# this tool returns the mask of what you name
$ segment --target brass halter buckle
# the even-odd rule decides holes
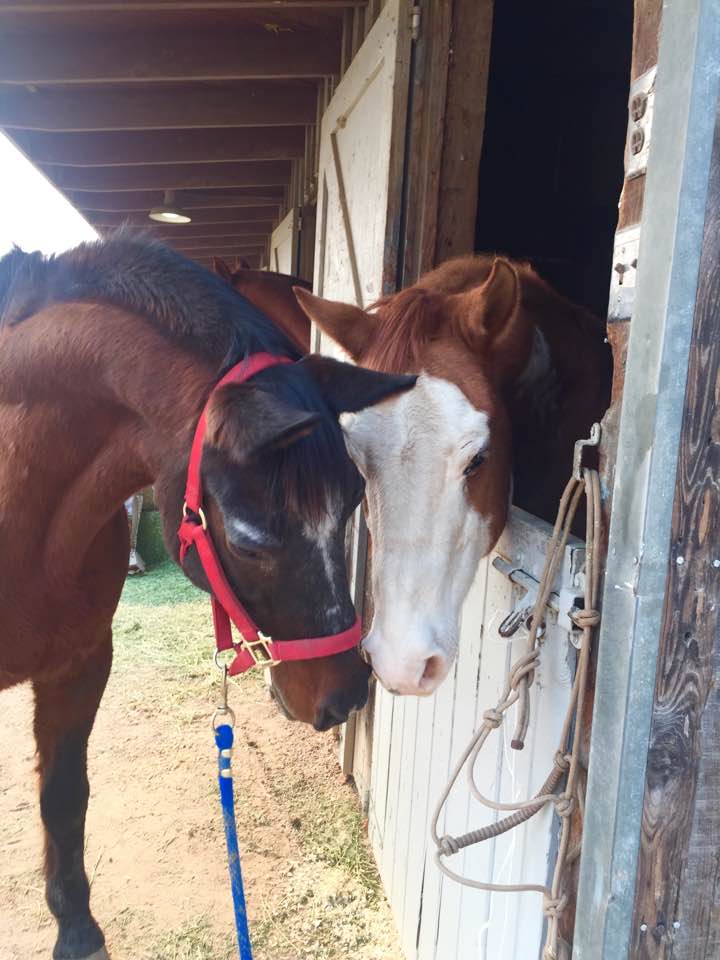
[[[258,631],[258,639],[253,641],[243,638],[243,648],[248,651],[253,661],[253,665],[250,669],[257,667],[270,667],[278,665],[281,661],[274,659],[269,648],[272,638],[263,634]]]

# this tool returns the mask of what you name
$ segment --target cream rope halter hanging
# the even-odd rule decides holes
[[[582,716],[593,630],[601,620],[596,607],[599,582],[597,555],[600,538],[601,503],[598,470],[580,467],[582,447],[588,441],[581,441],[576,447],[576,468],[564,491],[548,549],[530,625],[526,652],[510,667],[502,694],[497,704],[483,713],[483,722],[455,766],[433,814],[430,833],[436,846],[435,860],[440,870],[448,877],[464,885],[487,891],[506,892],[537,892],[543,894],[543,908],[548,921],[543,960],[558,960],[558,924],[567,903],[565,887],[565,869],[569,861],[570,819],[577,803],[582,814],[583,800],[578,780]],[[574,517],[584,492],[586,499],[587,516],[584,609],[571,614],[571,618],[581,632],[576,671],[552,769],[536,795],[526,801],[496,802],[485,796],[475,782],[474,770],[477,758],[491,732],[502,724],[506,713],[513,704],[518,705],[513,744],[522,747],[528,729],[530,714],[529,692],[541,652],[540,636],[546,607],[570,532]],[[475,880],[456,874],[444,861],[467,847],[498,836],[525,822],[551,803],[561,820],[559,845],[551,886],[537,883],[502,884]],[[496,811],[513,811],[504,819],[457,837],[438,834],[439,817],[451,791],[464,767],[472,796],[483,805]],[[590,442],[597,445],[600,429],[595,425]],[[566,775],[565,789],[557,790]],[[567,750],[574,721],[572,742]]]

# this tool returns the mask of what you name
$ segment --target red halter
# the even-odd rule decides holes
[[[284,661],[296,661],[323,657],[346,651],[358,646],[361,638],[360,617],[348,630],[328,636],[277,642],[262,634],[235,594],[225,575],[214,547],[202,504],[202,485],[200,468],[206,425],[207,402],[197,424],[190,455],[182,520],[179,527],[180,559],[182,564],[190,546],[194,545],[210,585],[215,637],[218,651],[235,650],[236,656],[229,668],[230,675],[237,675],[255,666],[272,666]],[[211,394],[228,383],[243,383],[263,370],[277,365],[294,362],[289,358],[257,352],[232,368],[215,386]],[[235,625],[241,637],[239,644],[233,641],[231,623]]]

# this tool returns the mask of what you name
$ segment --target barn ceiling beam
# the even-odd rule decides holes
[[[163,240],[179,240],[197,238],[211,239],[213,242],[217,239],[235,238],[244,235],[246,224],[242,222],[224,224],[196,225],[192,223],[188,225],[162,227],[158,225],[151,227],[148,232],[153,236]],[[112,225],[98,226],[99,230],[112,229]],[[273,224],[266,227],[268,235],[272,232]],[[152,222],[147,220],[148,227]]]
[[[277,13],[279,6],[292,7],[339,9],[366,6],[368,0],[282,0],[282,4],[275,0],[55,0],[51,3],[46,0],[24,0],[20,3],[4,2],[0,8],[0,16],[5,13],[22,14],[108,12],[136,12],[170,11],[267,9]]]
[[[221,81],[237,79],[290,78],[315,78],[339,73],[340,64],[339,34],[332,30],[305,32],[300,36],[293,30],[272,31],[259,25],[247,24],[243,28],[230,31],[157,29],[95,32],[64,31],[15,33],[0,30],[0,81],[20,85],[121,83],[146,83],[162,81]]]
[[[40,131],[83,132],[122,130],[149,130],[198,129],[295,124],[315,124],[316,118],[317,86],[312,83],[293,83],[272,80],[229,82],[221,86],[173,84],[172,88],[151,86],[118,89],[113,86],[97,89],[39,87],[34,89],[12,86],[0,87],[0,127]]]
[[[290,179],[290,161],[249,161],[236,163],[184,164],[140,166],[81,168],[46,165],[44,170],[61,190],[119,192],[144,190],[228,188],[239,186],[257,187],[287,185]]]
[[[167,244],[178,252],[190,257],[198,257],[209,258],[215,256],[227,258],[255,253],[255,254],[262,253],[265,249],[264,245],[249,249],[240,245],[221,246],[215,245],[189,250],[176,247],[173,245]]]
[[[277,219],[278,207],[243,208],[222,210],[197,211],[184,208],[191,217],[191,223],[196,226],[203,225],[212,225],[232,223],[262,223],[273,224]],[[148,217],[149,207],[143,211],[126,213],[122,212],[92,211],[86,211],[80,208],[84,216],[93,224],[102,224],[108,226],[118,226],[125,224],[136,226],[146,226],[153,222]],[[183,229],[183,225],[174,225],[179,230]]]
[[[262,208],[265,218],[273,215],[283,201],[284,187],[266,187],[259,190],[252,188],[242,188],[236,193],[224,193],[215,190],[194,193],[180,191],[176,193],[175,200],[182,208],[189,210],[198,210],[197,217],[204,216],[200,211],[213,210],[231,210],[235,219],[245,217],[252,219],[250,212]],[[68,192],[67,197],[78,209],[92,213],[146,213],[151,208],[163,202],[163,192],[158,190],[111,194],[87,192]]]
[[[279,207],[241,207],[236,210],[190,210],[186,207],[182,207],[192,218],[191,223],[193,228],[197,226],[220,226],[227,223],[272,223],[278,219]],[[105,210],[79,210],[91,224],[101,224],[106,227],[119,226],[123,224],[139,227],[149,226],[153,221],[148,218],[149,206],[143,210],[132,213],[109,212]],[[172,224],[170,229],[182,230],[186,225],[190,230],[190,224]]]
[[[233,237],[220,237],[213,239],[204,238],[175,240],[162,237],[162,241],[173,248],[184,252],[210,248],[241,249],[245,251],[264,248],[266,240],[270,236],[269,232],[266,236],[255,238]]]
[[[244,261],[248,268],[253,269],[257,269],[261,266],[264,256],[264,251],[261,253],[255,253],[231,256],[227,259],[229,266],[233,269],[239,265],[239,261]],[[213,272],[213,265],[212,258],[204,256],[200,257],[193,256],[189,258],[194,262]]]
[[[305,148],[305,129],[301,126],[247,128],[240,130],[162,131],[158,132],[48,133],[14,131],[13,138],[17,145],[37,163],[85,167],[190,163],[204,163],[293,158],[303,156]]]
[[[235,268],[238,261],[245,261],[246,265],[251,269],[258,269],[261,265],[264,255],[264,250],[263,253],[244,254],[239,256],[232,256],[227,259],[231,268]],[[200,257],[190,257],[190,259],[212,272],[213,268],[212,258],[204,256]]]
[[[218,235],[248,238],[269,235],[274,227],[274,221],[257,221],[255,222],[239,223],[231,225],[223,225],[224,229],[216,231]],[[176,230],[172,227],[165,233],[151,229],[146,232],[165,240],[171,239],[176,240],[192,239],[192,234],[185,232],[183,226],[178,225]],[[91,221],[93,226],[102,231],[112,230],[124,225],[123,222],[104,221],[96,222]],[[148,218],[144,222],[135,225],[144,227],[153,223]]]

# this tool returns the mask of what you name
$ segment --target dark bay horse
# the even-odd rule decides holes
[[[294,294],[294,288],[298,287],[310,290],[311,285],[294,276],[243,267],[233,270],[221,258],[213,258],[213,268],[215,272],[274,321],[303,353],[309,352],[311,325],[307,315],[299,306]]]
[[[89,888],[83,862],[84,826],[88,799],[87,742],[112,664],[111,622],[128,569],[128,528],[123,503],[134,491],[154,482],[168,551],[178,559],[177,533],[191,443],[200,412],[220,374],[246,356],[262,351],[298,360],[298,350],[262,313],[212,274],[158,244],[120,236],[49,259],[15,250],[0,262],[0,689],[28,680],[33,683],[48,903],[58,922],[56,959],[105,958],[104,938],[89,909]],[[211,394],[202,460],[208,524],[227,579],[262,631],[278,639],[328,635],[345,629],[356,619],[345,574],[344,539],[345,522],[363,495],[363,480],[347,455],[338,422],[340,412],[361,409],[411,385],[408,377],[389,377],[317,356],[265,370],[247,383],[229,384]],[[281,664],[272,670],[276,694],[286,712],[323,730],[343,720],[367,698],[368,669],[356,650],[311,661]],[[209,588],[194,548],[184,561],[184,571],[200,588]]]
[[[296,293],[308,316],[359,363],[377,370],[420,374],[416,388],[380,408],[340,418],[349,449],[366,480],[368,517],[373,549],[373,625],[363,644],[383,685],[398,693],[430,694],[447,674],[457,651],[461,608],[481,558],[493,548],[506,522],[509,500],[549,521],[554,521],[560,496],[571,472],[574,441],[588,435],[592,423],[601,419],[609,402],[611,359],[602,321],[558,295],[526,264],[488,255],[451,260],[421,279],[420,283],[386,298],[368,310],[320,299],[299,288]]]

